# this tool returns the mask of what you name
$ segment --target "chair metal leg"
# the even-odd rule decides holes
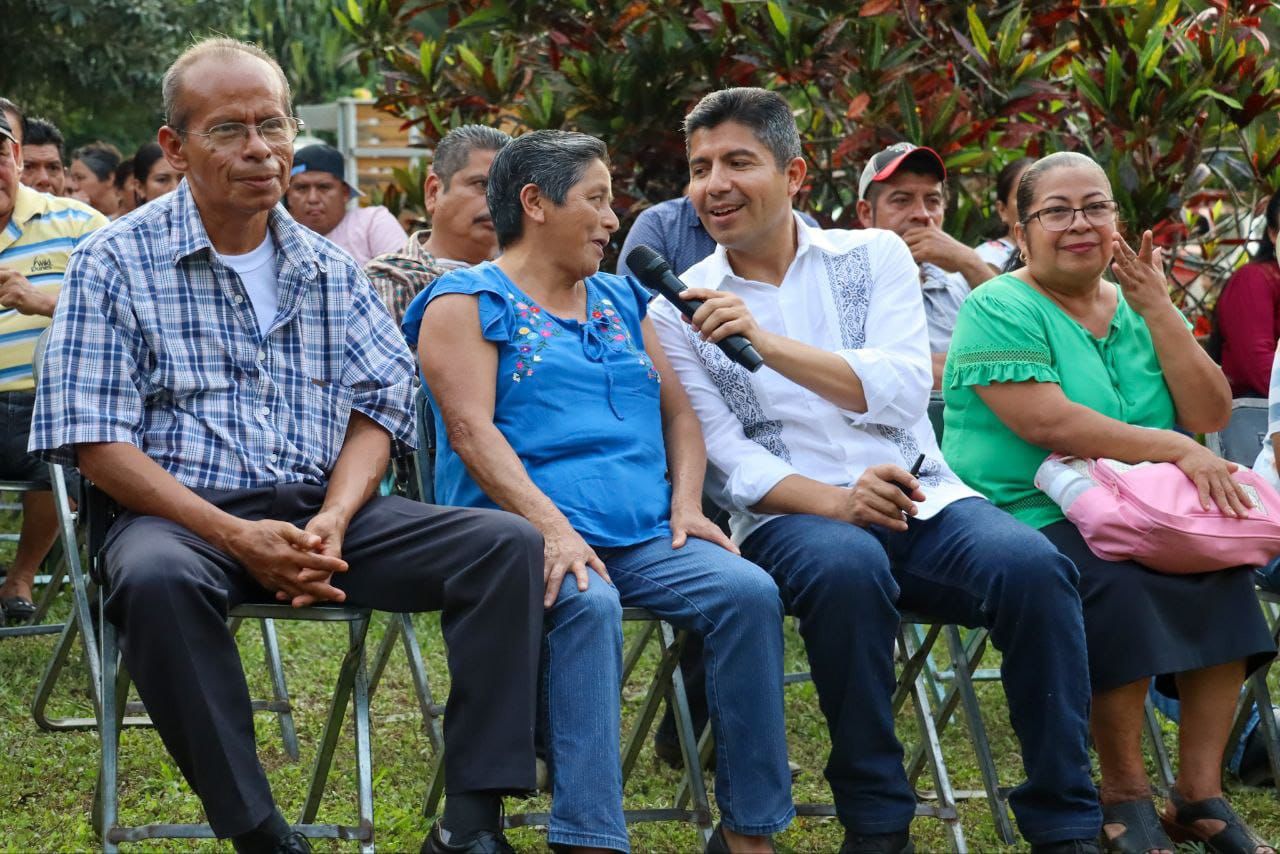
[[[691,793],[695,816],[694,821],[698,828],[704,845],[710,839],[712,828],[710,807],[698,751],[698,738],[693,729],[679,658],[682,644],[678,643],[674,630],[667,622],[660,622],[660,628],[663,651],[673,662],[670,683],[675,709],[676,726],[685,772],[685,783]]]
[[[317,815],[347,706],[359,674],[367,705],[367,684],[364,673],[364,640],[368,627],[368,618],[352,621],[352,634],[348,650],[342,663],[316,759],[300,823],[311,824]]]
[[[353,684],[355,747],[358,793],[360,840],[362,854],[374,854],[373,795],[370,707],[370,695],[365,664],[364,643],[368,627],[368,618],[348,623],[350,648],[359,650],[356,660]]]
[[[66,573],[62,567],[64,558],[60,539],[56,539],[49,554],[45,560],[45,565],[49,570],[48,580],[43,589],[37,603],[37,609],[31,620],[32,624],[39,625],[43,623],[57,595],[65,587]],[[63,625],[57,624],[60,630]]]
[[[1266,680],[1267,668],[1262,668],[1250,676],[1246,684],[1249,689],[1246,694],[1251,695],[1259,713],[1259,728],[1265,743],[1273,781],[1280,781],[1280,728],[1276,722],[1273,704]],[[1280,800],[1280,782],[1274,784],[1275,795]]]
[[[395,614],[391,614],[386,628],[374,657],[369,676],[369,689],[371,696],[375,693],[384,671],[394,650],[396,642],[400,637],[403,624],[397,619]]]
[[[99,651],[90,602],[93,589],[83,569],[75,525],[77,514],[71,510],[64,474],[60,466],[51,465],[50,469],[57,517],[66,570],[72,585],[73,608],[52,655],[47,663],[32,704],[32,715],[38,727],[49,731],[87,729],[96,726],[102,705],[100,686],[104,684]],[[46,711],[47,703],[62,672],[77,634],[81,635],[85,663],[95,718],[50,718]],[[126,725],[134,725],[141,721],[126,720]]]
[[[428,784],[426,795],[424,799],[423,816],[430,820],[439,815],[439,805],[444,793],[444,751],[440,750],[436,753],[434,766]]]
[[[104,622],[102,629],[102,642],[101,647],[103,654],[101,672],[104,682],[101,688],[101,724],[99,728],[101,751],[101,762],[94,807],[94,824],[99,834],[104,854],[114,854],[118,849],[114,833],[117,815],[117,789],[119,733],[116,722],[119,714],[117,693],[115,686],[117,681],[118,659],[115,627]]]
[[[656,622],[651,621],[642,624],[639,634],[633,641],[625,654],[621,676],[622,683],[626,684],[642,656],[645,649],[657,628]]]
[[[628,779],[637,761],[664,697],[667,693],[664,689],[677,671],[679,647],[674,658],[664,649],[643,704],[626,742],[622,758],[622,776],[624,781]],[[628,658],[633,658],[631,665],[632,670],[642,654],[642,644],[652,638],[656,628],[656,621],[644,626],[639,637],[628,652]],[[624,673],[630,674],[624,660]],[[678,708],[674,714],[680,714]],[[678,801],[677,807],[683,807]],[[623,684],[627,681],[624,675]]]
[[[952,657],[955,682],[960,695],[992,816],[1003,843],[1010,845],[1016,844],[1017,840],[1005,801],[1000,789],[999,780],[980,708],[972,682],[972,675],[977,662],[971,658],[957,626],[949,625],[946,630],[949,649]],[[985,636],[978,642],[985,646]]]
[[[271,677],[274,705],[285,751],[290,760],[295,761],[299,759],[299,743],[293,718],[290,698],[287,688],[274,621],[268,618],[263,618],[259,620],[264,647],[264,657]]]
[[[404,650],[426,734],[435,753],[443,749],[443,734],[440,719],[444,712],[444,706],[435,702],[430,686],[425,664],[412,621],[412,615],[407,613],[392,613],[376,653],[369,677],[369,693],[372,698],[398,639]]]
[[[1173,787],[1175,779],[1169,756],[1164,744],[1161,726],[1149,695],[1144,698],[1144,727],[1156,762],[1158,774],[1166,792]]]
[[[952,788],[942,751],[939,736],[929,698],[930,691],[923,673],[919,673],[911,682],[911,694],[922,741],[926,746],[926,754],[935,785],[938,802],[936,814],[947,826],[952,849],[957,854],[964,854],[967,850],[963,829],[959,820],[955,795]],[[905,632],[899,631],[905,646]]]

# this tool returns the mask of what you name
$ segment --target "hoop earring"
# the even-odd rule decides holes
[[[1025,264],[1028,261],[1028,257],[1025,251],[1019,250],[1019,260]]]

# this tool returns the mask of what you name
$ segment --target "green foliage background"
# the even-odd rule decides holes
[[[297,103],[325,102],[367,82],[354,63],[351,40],[332,13],[329,0],[234,0],[220,4],[195,0],[3,0],[0,4],[0,31],[6,57],[0,65],[0,94],[20,104],[29,115],[45,115],[59,125],[72,147],[94,139],[108,140],[127,152],[153,137],[163,120],[159,82],[166,66],[193,40],[218,33],[257,42],[279,59],[291,81]]]
[[[382,104],[435,137],[463,120],[529,128],[562,127],[597,135],[609,143],[623,224],[645,206],[679,194],[686,179],[680,121],[700,96],[726,85],[760,85],[783,92],[793,104],[812,169],[803,204],[828,224],[852,226],[856,173],[875,150],[902,139],[938,149],[955,177],[949,231],[975,241],[988,226],[990,176],[1014,158],[1068,148],[1089,152],[1110,171],[1127,221],[1146,226],[1167,219],[1179,209],[1189,187],[1218,184],[1244,188],[1280,186],[1280,141],[1272,114],[1280,104],[1279,75],[1267,32],[1277,32],[1280,9],[1260,0],[1227,2],[1032,0],[982,2],[738,0],[347,0],[337,13],[360,47],[361,67],[384,73]]]

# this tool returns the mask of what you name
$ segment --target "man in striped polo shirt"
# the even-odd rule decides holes
[[[106,218],[83,203],[34,191],[18,182],[22,171],[21,147],[7,116],[0,112],[0,479],[35,481],[47,489],[23,494],[23,522],[17,551],[0,591],[0,624],[26,622],[34,611],[31,587],[37,569],[56,537],[56,521],[47,464],[26,452],[35,391],[31,363],[36,339],[51,321],[67,261],[81,238],[107,223]]]

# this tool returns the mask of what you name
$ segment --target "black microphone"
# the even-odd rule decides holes
[[[647,245],[639,245],[627,255],[626,262],[630,270],[647,288],[663,297],[672,304],[687,318],[691,318],[697,309],[703,304],[701,300],[684,300],[678,295],[687,288],[675,275],[662,255]],[[734,333],[716,344],[731,360],[752,372],[756,372],[763,364],[762,358],[746,337]]]

